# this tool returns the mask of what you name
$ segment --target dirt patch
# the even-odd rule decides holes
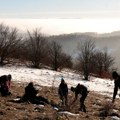
[[[11,90],[12,95],[7,97],[1,97],[0,95],[0,120],[98,120],[103,119],[108,120],[112,120],[111,117],[114,111],[116,115],[120,115],[120,103],[119,99],[117,99],[114,107],[111,103],[111,98],[108,97],[103,95],[98,94],[92,91],[90,91],[85,102],[86,108],[87,108],[87,112],[86,113],[79,111],[79,98],[73,106],[69,106],[71,102],[72,102],[74,98],[74,94],[70,91],[69,92],[68,103],[68,107],[62,108],[60,109],[62,110],[58,110],[54,108],[49,105],[42,106],[29,103],[15,103],[10,101],[16,98],[16,97],[21,96],[24,94],[24,89],[26,85],[26,83],[22,84],[23,83],[12,83]],[[45,87],[41,86],[38,94],[46,98],[56,104],[60,104],[60,100],[58,96],[58,88]],[[104,116],[104,112],[105,110],[108,111],[107,116]],[[66,112],[63,113],[61,112],[63,109],[68,111],[65,113]]]

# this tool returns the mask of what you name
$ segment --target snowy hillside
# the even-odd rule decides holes
[[[112,96],[114,84],[114,81],[109,80],[105,79],[96,78],[92,77],[91,76],[90,81],[83,81],[81,76],[78,74],[73,73],[68,71],[65,71],[57,72],[46,69],[34,69],[23,67],[17,67],[15,66],[11,67],[7,66],[5,67],[0,67],[0,75],[9,74],[13,75],[12,76],[12,81],[19,82],[31,82],[31,81],[39,85],[44,86],[53,86],[58,87],[59,84],[61,79],[61,76],[63,76],[65,80],[69,87],[70,88],[72,86],[76,86],[78,82],[79,83],[84,84],[86,86],[87,86],[90,91],[98,91],[99,93]]]
[[[0,67],[0,75],[9,74],[13,75],[12,76],[12,80],[13,82],[11,86],[11,91],[12,95],[7,97],[1,97],[0,102],[0,120],[9,120],[7,119],[14,120],[26,120],[46,120],[44,119],[51,120],[55,120],[59,118],[61,118],[58,120],[82,120],[80,119],[89,120],[97,120],[101,118],[106,118],[106,120],[120,120],[120,108],[119,99],[116,99],[115,105],[111,104],[112,99],[113,98],[111,98],[113,93],[114,81],[92,77],[91,76],[90,81],[84,81],[82,80],[82,76],[73,72],[66,70],[60,72],[56,72],[51,70],[45,69],[34,69],[28,68],[24,66],[3,66],[5,67]],[[71,103],[74,98],[73,92],[69,91],[68,98],[68,105],[70,105],[65,108],[57,107],[52,107],[49,105],[41,106],[41,105],[26,103],[21,103],[15,102],[17,96],[22,96],[24,92],[24,85],[29,82],[34,82],[35,87],[40,90],[39,95],[44,97],[51,101],[57,105],[59,105],[60,101],[59,97],[57,93],[57,88],[61,81],[61,79],[62,75],[63,76],[70,89],[71,86],[75,86],[79,83],[83,84],[88,87],[88,90],[91,91],[87,97],[85,104],[87,108],[87,112],[86,113],[79,111],[79,98],[74,105],[75,106],[70,106]],[[105,95],[100,95],[99,93],[103,94]],[[46,87],[41,87],[41,86],[45,86]],[[107,114],[105,114],[106,112],[107,110]]]

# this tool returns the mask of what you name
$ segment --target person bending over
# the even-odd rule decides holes
[[[88,92],[87,87],[81,84],[79,84],[75,87],[71,87],[71,91],[75,93],[75,97],[72,103],[72,104],[76,102],[74,101],[76,101],[79,94],[81,95],[80,100],[80,111],[86,112],[86,108],[84,104],[84,102],[88,94]]]

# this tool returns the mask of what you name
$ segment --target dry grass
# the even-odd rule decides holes
[[[24,92],[24,88],[26,85],[27,84],[22,84],[12,83],[11,90],[12,95],[7,97],[0,97],[0,120],[99,120],[104,118],[100,116],[101,109],[102,110],[108,110],[108,111],[112,109],[110,105],[112,104],[107,104],[108,98],[109,100],[111,99],[106,96],[101,95],[94,93],[96,92],[90,92],[85,102],[86,107],[87,109],[87,113],[81,112],[77,109],[79,109],[79,99],[75,102],[77,103],[72,106],[68,106],[67,108],[63,108],[73,113],[78,115],[74,116],[66,114],[59,113],[59,112],[49,105],[47,105],[43,108],[40,107],[40,106],[29,103],[15,103],[10,101],[12,100],[18,96],[22,96]],[[57,104],[61,103],[60,102],[57,92],[57,88],[51,89],[53,88],[47,87],[42,87],[42,89],[43,90],[39,91],[39,95],[40,95],[46,98],[50,101],[52,101]],[[120,114],[120,103],[117,99],[114,108],[115,108],[117,112],[115,113]],[[70,104],[74,98],[74,94],[73,93],[69,91],[68,104]],[[108,113],[106,120],[111,120],[111,118]]]

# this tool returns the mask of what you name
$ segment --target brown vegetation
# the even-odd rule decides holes
[[[62,108],[59,110],[58,111],[49,105],[44,106],[46,107],[41,107],[38,105],[33,104],[29,103],[17,103],[10,101],[16,98],[18,96],[22,96],[24,93],[24,88],[26,85],[26,83],[12,83],[11,90],[12,95],[7,97],[1,97],[0,95],[0,120],[98,120],[106,118],[105,120],[112,120],[111,117],[114,113],[114,115],[119,115],[120,113],[120,107],[119,100],[117,99],[114,107],[112,104],[110,98],[106,96],[100,95],[94,92],[90,92],[85,102],[87,109],[87,113],[81,112],[77,109],[79,109],[79,98],[73,106],[69,106],[66,108]],[[50,101],[52,101],[57,104],[61,103],[60,102],[57,92],[57,88],[45,87],[41,86],[42,89],[39,91],[39,95],[40,95],[46,98]],[[69,105],[72,101],[74,97],[74,95],[73,93],[69,91],[68,103]],[[76,114],[75,116],[63,113],[61,113],[59,112],[63,109],[64,109],[71,113]]]

